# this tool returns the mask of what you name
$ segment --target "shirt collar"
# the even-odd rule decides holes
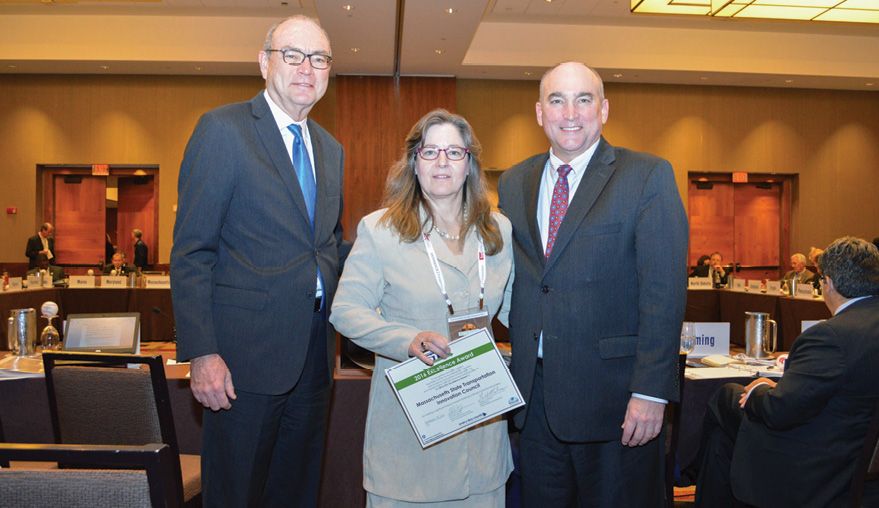
[[[264,90],[264,96],[267,102],[280,131],[286,131],[291,123],[295,123],[301,127],[303,133],[307,132],[307,118],[299,122],[295,121],[274,102],[266,90]]]
[[[839,306],[834,313],[834,316],[838,314],[843,310],[851,305],[856,302],[867,298],[868,298],[872,297],[868,295],[869,296],[865,296],[854,298],[853,298],[847,301]]]
[[[597,148],[599,141],[597,140],[583,153],[579,155],[572,160],[568,164],[576,175],[582,175],[589,163]],[[557,173],[557,168],[565,163],[555,155],[552,148],[550,148],[549,157],[550,166],[554,175]]]

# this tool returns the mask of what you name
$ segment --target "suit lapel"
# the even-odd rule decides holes
[[[309,133],[312,145],[311,148],[313,154],[316,189],[315,218],[314,233],[316,238],[320,238],[326,226],[323,219],[326,215],[322,212],[327,208],[322,204],[325,204],[325,199],[328,194],[328,189],[327,172],[322,170],[324,161],[324,154],[322,141],[312,120],[308,118]]]
[[[549,155],[547,152],[533,167],[529,169],[523,180],[524,184],[523,194],[525,202],[525,211],[528,224],[528,229],[531,234],[531,242],[535,249],[535,254],[542,264],[546,263],[541,236],[537,219],[537,208],[541,179]]]
[[[597,148],[585,170],[573,199],[570,203],[559,229],[550,258],[547,262],[546,269],[549,270],[571,239],[573,235],[596,201],[607,184],[615,169],[613,163],[615,159],[612,146],[601,137]]]
[[[295,173],[293,165],[285,146],[277,124],[262,92],[260,92],[252,101],[252,112],[255,118],[256,129],[263,145],[281,179],[299,210],[301,217],[310,231],[311,227],[306,206],[301,187]]]

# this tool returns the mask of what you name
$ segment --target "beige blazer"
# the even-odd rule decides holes
[[[424,502],[454,500],[495,490],[505,483],[513,467],[506,422],[499,417],[423,450],[384,374],[386,369],[408,358],[408,347],[419,332],[426,330],[448,335],[445,301],[435,279],[422,241],[403,243],[394,232],[377,224],[385,210],[379,210],[365,217],[359,224],[357,240],[347,260],[329,319],[339,332],[359,345],[376,353],[376,365],[371,386],[364,444],[364,489],[376,495],[411,502]],[[471,234],[465,241],[462,256],[453,255],[437,233],[431,232],[430,238],[440,263],[448,294],[457,312],[478,306],[479,282],[477,263],[477,239]],[[512,247],[510,222],[502,215],[495,213],[504,241],[502,252],[487,258],[485,303],[491,315],[497,315],[503,324],[507,324],[508,308],[507,288],[512,286]]]

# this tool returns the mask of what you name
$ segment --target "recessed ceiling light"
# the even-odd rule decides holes
[[[344,5],[341,7],[345,10],[350,11],[355,9],[355,6],[348,4]]]
[[[705,81],[709,80],[709,78],[705,76],[701,77],[700,76],[700,80]]]
[[[453,8],[447,8],[442,11],[448,14],[453,14],[458,11],[457,10]]]
[[[360,51],[360,48],[358,47],[353,47],[349,49],[355,53]]]
[[[13,65],[11,64],[7,66],[9,69],[13,69],[17,68],[17,65]],[[871,83],[869,84],[867,85],[869,86],[873,84]]]
[[[530,71],[526,71],[523,73],[527,76],[531,76],[533,73]]]
[[[441,55],[445,52],[443,49],[436,49],[435,52],[436,54]]]
[[[204,68],[200,66],[197,66],[193,68],[196,69],[194,70],[200,71],[204,70]]]
[[[793,82],[793,80],[791,79],[787,79],[786,78],[785,83],[789,83],[788,84]]]
[[[619,73],[617,73],[612,75],[614,76],[612,77],[619,78],[623,77],[623,74]]]
[[[109,70],[110,68],[110,66],[106,65],[101,65],[100,68],[104,70]]]
[[[869,82],[864,85],[866,86],[874,86],[875,83],[871,82]],[[13,67],[12,65],[11,67]]]

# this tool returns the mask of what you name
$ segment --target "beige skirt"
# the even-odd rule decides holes
[[[474,494],[465,499],[459,500],[431,502],[409,502],[397,500],[380,496],[367,492],[366,508],[423,508],[427,507],[434,508],[504,508],[505,504],[505,495],[506,485],[503,485],[496,490],[482,494]]]

